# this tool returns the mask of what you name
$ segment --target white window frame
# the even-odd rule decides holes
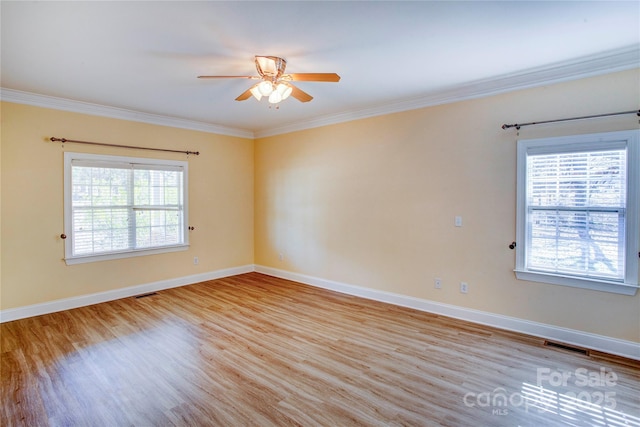
[[[516,230],[516,265],[515,272],[518,279],[628,295],[635,295],[638,288],[638,275],[640,240],[640,130],[610,132],[561,137],[521,140],[517,141],[517,207]],[[625,267],[624,280],[620,281],[579,277],[535,271],[528,269],[526,265],[527,249],[526,233],[527,229],[527,202],[526,198],[527,180],[527,155],[536,154],[599,150],[614,148],[627,147],[627,200],[625,220]]]
[[[85,153],[64,152],[64,228],[66,236],[65,243],[65,261],[68,265],[118,259],[186,250],[189,248],[188,217],[188,162],[182,161],[104,155],[89,154]],[[72,172],[72,164],[73,160],[88,160],[98,162],[114,162],[122,164],[136,164],[172,167],[180,167],[183,171],[183,243],[175,245],[161,246],[138,249],[132,249],[87,255],[73,255],[73,248]]]

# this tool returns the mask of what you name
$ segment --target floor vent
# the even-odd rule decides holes
[[[151,293],[143,294],[135,296],[134,298],[138,299],[147,297],[157,295],[157,292],[153,292]]]
[[[585,355],[585,356],[589,356],[591,352],[587,349],[576,347],[571,345],[545,340],[544,345],[544,346],[551,347],[568,351]]]

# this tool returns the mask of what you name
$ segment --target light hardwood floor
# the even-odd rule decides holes
[[[503,426],[640,426],[640,363],[604,355],[587,356],[542,346],[543,340],[421,312],[336,293],[255,273],[251,273],[159,292],[152,296],[127,299],[1,324],[1,426],[358,426]]]

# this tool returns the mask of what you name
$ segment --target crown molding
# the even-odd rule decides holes
[[[260,130],[255,132],[255,137],[260,138],[334,124],[388,114],[495,95],[503,93],[585,78],[632,69],[640,67],[640,46],[635,45],[598,54],[581,57],[576,59],[533,68],[520,72],[508,74],[492,78],[479,80],[441,90],[418,98],[389,103],[355,111],[334,114],[277,127]]]
[[[0,100],[60,110],[126,120],[252,139],[266,137],[361,119],[489,96],[525,89],[632,69],[640,67],[640,45],[632,45],[627,47],[534,68],[493,78],[479,80],[443,89],[418,98],[401,100],[356,110],[322,116],[281,126],[252,131],[195,121],[78,101],[4,88],[0,88]]]
[[[0,99],[4,101],[72,112],[151,124],[193,130],[223,135],[254,139],[253,132],[245,130],[178,118],[147,113],[114,107],[43,95],[27,92],[4,88],[0,88]]]

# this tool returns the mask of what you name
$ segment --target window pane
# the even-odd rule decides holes
[[[177,207],[182,205],[182,187],[183,183],[182,176],[182,171],[141,170],[136,170],[134,177],[135,204],[138,206],[170,206]]]
[[[149,176],[149,171],[145,170],[135,171],[134,178],[134,201],[135,205],[150,205],[149,184],[150,181]]]
[[[173,163],[163,164],[126,163],[112,157],[104,158],[97,156],[82,155],[82,160],[71,160],[71,198],[72,256],[81,255],[101,254],[183,244],[183,174],[184,167]]]
[[[531,155],[527,156],[527,239],[526,268],[562,274],[620,280],[624,279],[624,223],[626,196],[626,149],[578,152]]]
[[[527,181],[528,185],[527,192],[528,206],[535,206],[596,207],[596,206],[623,207],[626,202],[626,150],[611,150],[613,151],[568,153],[545,155],[528,156]]]
[[[136,247],[141,248],[157,246],[165,246],[178,244],[182,242],[181,231],[181,221],[182,215],[181,211],[169,210],[170,211],[158,210],[136,210]]]
[[[621,225],[624,219],[620,212],[587,212],[535,210],[530,213],[530,247],[528,251],[528,268],[552,272],[584,276],[596,276],[619,279],[624,278],[624,259],[623,252],[619,250],[619,242],[624,239]]]
[[[181,205],[179,188],[176,186],[169,186],[164,188],[164,199],[166,204],[169,205]]]
[[[151,227],[136,227],[136,240],[137,248],[146,248],[151,246]]]
[[[110,208],[87,208],[83,207],[75,210],[73,215],[74,235],[74,254],[82,254],[125,250],[129,248],[128,227],[128,208],[122,208],[118,209]]]
[[[93,253],[93,240],[92,231],[82,231],[80,232],[74,232],[74,248],[73,255],[84,255]]]
[[[94,230],[93,235],[93,253],[102,253],[110,251],[112,248],[109,230]]]

